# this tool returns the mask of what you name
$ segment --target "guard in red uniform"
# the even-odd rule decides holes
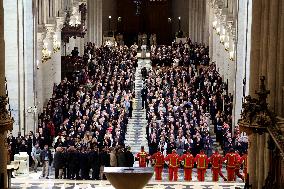
[[[192,171],[194,164],[194,158],[192,154],[191,154],[189,150],[188,150],[186,154],[184,154],[180,157],[180,161],[182,161],[184,166],[184,180],[187,181],[191,181],[192,179]]]
[[[198,181],[204,181],[205,179],[206,170],[208,166],[208,160],[207,155],[204,154],[204,150],[201,150],[199,155],[198,153],[195,158],[195,161],[197,165]]]
[[[241,158],[237,150],[235,153],[237,158],[236,162],[235,171],[235,175],[242,179],[244,182],[244,178],[242,174],[240,174],[240,170]]]
[[[138,153],[136,157],[136,158],[139,162],[139,167],[146,167],[146,166],[148,155],[144,150],[144,146],[141,146],[141,152]]]
[[[235,181],[235,169],[237,161],[237,155],[235,154],[233,149],[230,149],[229,153],[227,153],[223,160],[225,162],[226,160],[227,168],[227,175],[228,181]]]
[[[245,152],[241,158],[241,162],[240,160],[241,164],[243,164],[243,177],[246,182],[247,176],[247,152]]]
[[[213,174],[211,175],[213,176],[212,180],[216,182],[217,181],[219,180],[219,175],[225,180],[223,181],[227,181],[227,180],[223,174],[221,170],[222,168],[223,158],[221,154],[220,155],[217,149],[216,149],[214,154],[209,158],[209,160],[212,165],[211,169]]]
[[[154,162],[155,178],[155,180],[162,180],[162,173],[164,165],[164,155],[159,151],[157,152],[151,156],[151,160],[155,161]]]
[[[171,180],[177,181],[178,177],[178,171],[180,160],[180,158],[178,154],[177,154],[175,149],[171,151],[173,152],[172,153],[167,155],[165,159],[165,161],[168,161],[169,163],[169,181],[173,181]]]

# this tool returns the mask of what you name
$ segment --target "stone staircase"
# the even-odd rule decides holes
[[[148,152],[148,143],[146,137],[146,127],[147,123],[146,116],[146,110],[142,108],[141,90],[143,86],[143,82],[141,72],[141,68],[148,65],[146,64],[151,61],[147,60],[149,59],[144,60],[139,58],[138,63],[138,68],[136,69],[135,78],[135,98],[133,102],[133,108],[132,117],[133,118],[129,119],[126,137],[126,141],[125,142],[126,146],[130,146],[133,153],[135,156],[140,150],[141,146],[145,146],[145,151]]]

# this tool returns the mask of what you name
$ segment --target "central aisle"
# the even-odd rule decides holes
[[[138,66],[136,70],[135,77],[135,99],[133,99],[133,109],[132,118],[130,119],[129,120],[127,128],[126,140],[125,142],[126,146],[130,146],[133,153],[135,156],[140,150],[141,146],[145,146],[145,151],[148,152],[148,144],[146,136],[146,128],[147,124],[146,115],[146,110],[142,108],[141,90],[143,87],[143,82],[141,73],[141,69],[144,67],[148,67],[149,69],[150,60],[148,59],[139,59],[138,62]],[[135,163],[134,167],[137,164]]]

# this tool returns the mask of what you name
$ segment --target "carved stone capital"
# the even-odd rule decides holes
[[[247,133],[247,135],[250,135],[254,133],[262,134],[266,132],[267,132],[267,128],[259,125],[257,124],[251,124],[247,122],[242,120],[243,121],[239,121],[239,124],[238,122],[241,131]]]
[[[7,105],[7,97],[5,96],[0,96],[0,133],[5,133],[3,132],[10,130],[10,132],[13,128],[13,125],[14,121],[11,117],[9,112],[8,111],[6,107]]]

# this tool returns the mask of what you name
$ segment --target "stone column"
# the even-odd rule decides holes
[[[1,47],[0,56],[0,153],[1,151],[0,160],[0,178],[4,180],[4,182],[2,186],[0,184],[0,188],[4,188],[4,189],[8,188],[7,177],[7,148],[5,143],[6,139],[6,134],[8,130],[12,130],[13,125],[13,121],[10,116],[9,113],[6,108],[7,102],[6,96],[5,81],[5,52],[4,31],[4,15],[3,0],[0,0],[0,49]]]
[[[258,165],[258,188],[262,189],[261,188],[263,187],[264,180],[265,182],[264,173],[264,157],[265,141],[265,134],[261,134],[263,135],[258,135],[259,140],[258,141],[258,163],[257,161]]]
[[[277,66],[277,50],[275,50],[279,47],[277,46],[278,38],[278,29],[279,9],[279,4],[278,0],[272,0],[274,1],[269,1],[270,3],[269,18],[269,29],[268,27],[269,33],[269,40],[268,57],[268,65],[267,65],[269,69],[266,70],[268,71],[267,78],[267,82],[268,86],[267,86],[270,90],[270,94],[268,98],[268,102],[273,111],[275,111],[276,104],[276,77],[275,77]]]
[[[88,11],[88,22],[87,26],[88,32],[88,38],[90,42],[94,42],[97,45],[101,45],[102,43],[102,0],[88,0],[87,5]]]
[[[193,17],[194,21],[194,42],[198,42],[198,31],[199,33],[198,26],[199,21],[198,14],[199,10],[198,9],[199,4],[199,0],[195,0],[194,13],[195,13],[194,15],[194,19]]]
[[[188,33],[188,37],[191,38],[191,26],[192,28],[191,23],[191,17],[192,5],[192,1],[189,1],[188,4],[189,10],[188,8],[189,13],[188,26],[189,26]]]
[[[36,79],[36,88],[37,94],[36,98],[37,100],[36,104],[37,106],[38,112],[42,112],[43,108],[43,71],[43,64],[41,59],[42,57],[43,42],[45,35],[43,31],[42,31],[40,27],[37,34],[37,58],[36,63],[37,61]]]
[[[261,69],[260,74],[263,75],[267,75],[267,63],[268,45],[268,34],[269,16],[269,5],[270,1],[262,1],[264,4],[263,8],[263,12],[261,16],[262,23],[261,28],[261,33],[262,39],[260,43],[261,45],[260,61],[261,65]]]
[[[210,15],[211,17],[210,12],[210,6],[207,0],[204,0],[204,7],[205,5],[204,12],[204,22],[203,31],[204,29],[203,36],[203,43],[208,46],[209,46],[209,31],[211,30]]]
[[[24,131],[26,135],[29,131],[34,131],[36,126],[35,121],[35,115],[34,110],[36,99],[35,100],[35,95],[36,91],[34,86],[35,78],[34,76],[36,71],[35,70],[36,68],[35,63],[36,65],[35,54],[35,42],[34,37],[36,32],[35,29],[36,26],[34,22],[33,5],[33,1],[23,1],[24,17],[22,24],[24,32],[23,39],[23,62],[24,60],[23,69],[23,73],[24,77],[23,81],[24,97],[23,97],[25,101],[24,104],[24,114],[25,118],[24,125],[25,126]]]
[[[249,94],[253,95],[258,88],[259,84],[259,69],[261,66],[259,62],[260,50],[260,45],[261,37],[260,33],[261,29],[261,16],[262,12],[261,7],[261,2],[262,1],[258,0],[252,2],[252,19],[253,21],[251,27],[251,34],[252,32],[251,39],[251,51],[250,55],[251,59],[250,70],[249,91]]]
[[[195,42],[195,35],[194,37],[195,33],[195,29],[194,31],[195,25],[195,6],[196,2],[195,0],[191,0],[191,5],[190,12],[191,10],[190,17],[191,27],[190,32],[190,36],[193,42]]]
[[[41,65],[43,66],[43,105],[45,106],[47,102],[52,96],[53,87],[53,83],[54,79],[53,78],[54,74],[54,70],[52,62],[53,62],[52,59],[51,59]],[[46,43],[47,41],[48,51],[49,49],[52,53],[53,47],[53,37],[55,24],[45,24],[46,32],[46,37],[44,40]],[[52,57],[52,54],[51,55]]]
[[[277,115],[284,117],[284,98],[283,100],[284,92],[284,31],[284,18],[283,11],[281,15],[279,12],[279,19],[278,24],[279,22],[278,32],[279,30],[278,37],[278,53],[277,51],[278,59],[278,76],[277,91],[278,89],[277,98],[277,104],[281,104],[281,105],[277,107]],[[284,10],[284,3],[282,0],[281,6],[280,4],[279,10]]]
[[[213,58],[213,32],[215,32],[213,28],[214,14],[214,10],[211,6],[211,4],[208,5],[209,17],[209,45],[208,43],[209,47],[209,56],[212,62]]]
[[[38,11],[38,24],[42,24],[43,23],[42,20],[42,1],[38,1],[37,7]]]
[[[102,28],[102,2],[103,4],[102,0],[97,0],[97,4],[96,9],[97,17],[96,17],[97,19],[96,32],[95,34],[97,39],[96,44],[98,45],[102,45],[102,42],[103,38],[102,40],[103,35]]]
[[[48,0],[42,0],[41,3],[41,18],[42,22],[40,23],[45,24],[46,24],[48,19]]]
[[[234,102],[235,100],[234,107],[234,125],[237,125],[238,121],[241,117],[240,115],[242,107],[243,95],[243,80],[245,77],[245,73],[246,61],[249,61],[245,59],[246,55],[246,30],[247,24],[245,20],[247,19],[246,15],[247,9],[246,3],[244,0],[240,0],[239,3],[239,13],[237,19],[237,30],[238,28],[237,37],[238,41],[236,47],[235,45],[236,51],[236,73],[234,89]]]
[[[56,28],[54,36],[56,36],[57,39],[55,40],[60,43],[59,47],[61,48],[59,49],[53,49],[55,50],[53,55],[54,57],[54,83],[59,84],[61,81],[61,54],[62,50],[61,45],[61,30],[63,26],[64,21],[64,17],[56,17]]]
[[[251,133],[250,135],[249,133],[249,138],[248,155],[248,166],[249,180],[251,185],[252,183],[253,188],[257,188],[257,182],[256,175],[257,177],[256,170],[256,162],[257,146],[257,137],[255,133]]]

